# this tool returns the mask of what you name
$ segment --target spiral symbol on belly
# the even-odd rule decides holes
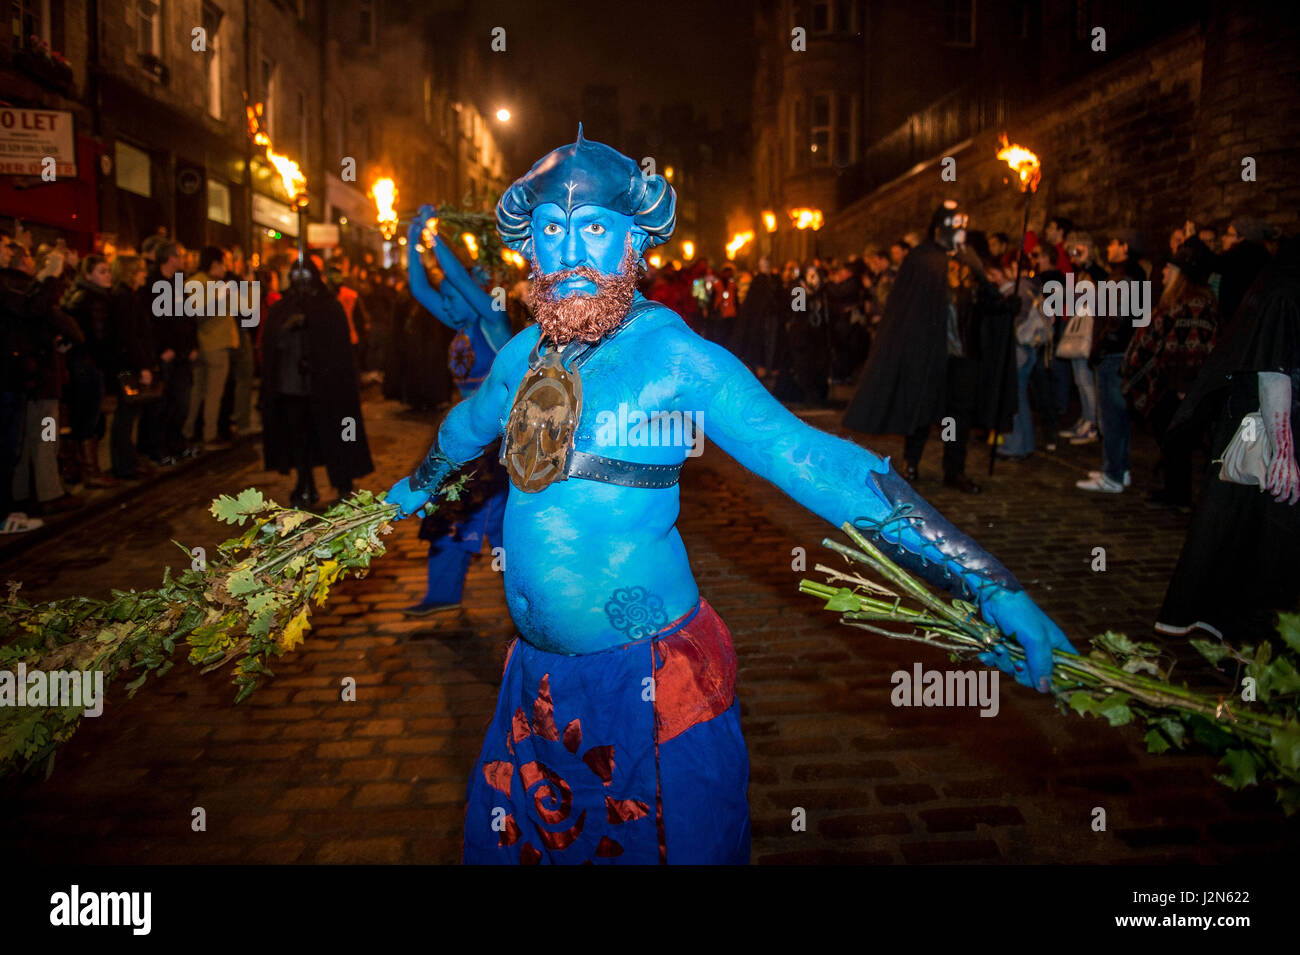
[[[662,598],[640,586],[617,589],[604,608],[613,628],[631,639],[637,639],[651,635],[668,624]]]

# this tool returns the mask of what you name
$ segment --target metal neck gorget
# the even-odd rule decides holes
[[[598,348],[629,327],[634,319],[657,304],[646,299],[635,303],[619,326],[594,343],[574,342],[542,352],[543,340],[540,336],[530,356],[529,369],[515,393],[499,455],[516,489],[532,494],[571,476],[632,487],[665,488],[676,484],[682,465],[659,465],[628,462],[576,450],[573,446],[582,411],[582,385],[580,369]]]

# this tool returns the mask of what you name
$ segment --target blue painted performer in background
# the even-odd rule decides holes
[[[412,221],[407,234],[409,288],[417,301],[439,320],[457,333],[448,350],[449,368],[463,400],[470,398],[484,381],[497,354],[512,336],[507,312],[493,308],[493,298],[468,274],[453,252],[429,229],[428,241],[445,276],[438,289],[431,285],[419,252],[427,225],[436,218],[436,209],[425,204]],[[485,536],[494,547],[502,545],[502,524],[508,482],[503,469],[490,454],[477,466],[478,476],[467,488],[466,496],[455,505],[440,509],[423,520],[419,536],[430,542],[427,570],[427,591],[421,602],[402,611],[410,616],[421,616],[461,608],[464,583],[472,555],[480,551]]]
[[[644,251],[669,239],[676,219],[672,186],[606,145],[578,141],[550,152],[502,196],[496,211],[502,241],[532,259],[532,306],[538,321],[502,348],[478,392],[450,411],[426,460],[387,493],[403,515],[419,510],[456,469],[499,439],[511,484],[505,512],[505,596],[520,636],[510,647],[496,712],[468,786],[463,859],[469,863],[748,863],[750,854],[747,759],[735,690],[736,659],[727,627],[700,594],[678,531],[679,473],[702,429],[724,451],[836,527],[852,520],[907,568],[978,603],[985,617],[1026,649],[1024,669],[1002,649],[981,659],[1046,692],[1055,648],[1074,652],[1061,630],[1035,605],[1008,570],[940,516],[883,460],[864,448],[812,428],[780,405],[733,354],[693,333],[676,313],[635,291]]]

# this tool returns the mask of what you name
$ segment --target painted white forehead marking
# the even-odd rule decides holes
[[[570,215],[572,212],[572,198],[574,190],[578,187],[577,183],[571,180],[571,181],[564,183],[568,192],[568,196],[566,204],[566,210]]]

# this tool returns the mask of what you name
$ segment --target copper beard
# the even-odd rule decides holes
[[[620,323],[631,307],[640,269],[629,238],[625,255],[617,273],[606,275],[586,265],[544,274],[534,254],[532,283],[528,294],[529,304],[545,336],[557,344],[579,341],[595,342]],[[585,278],[597,286],[594,294],[577,293],[566,298],[556,298],[553,291],[560,283],[574,276]]]

